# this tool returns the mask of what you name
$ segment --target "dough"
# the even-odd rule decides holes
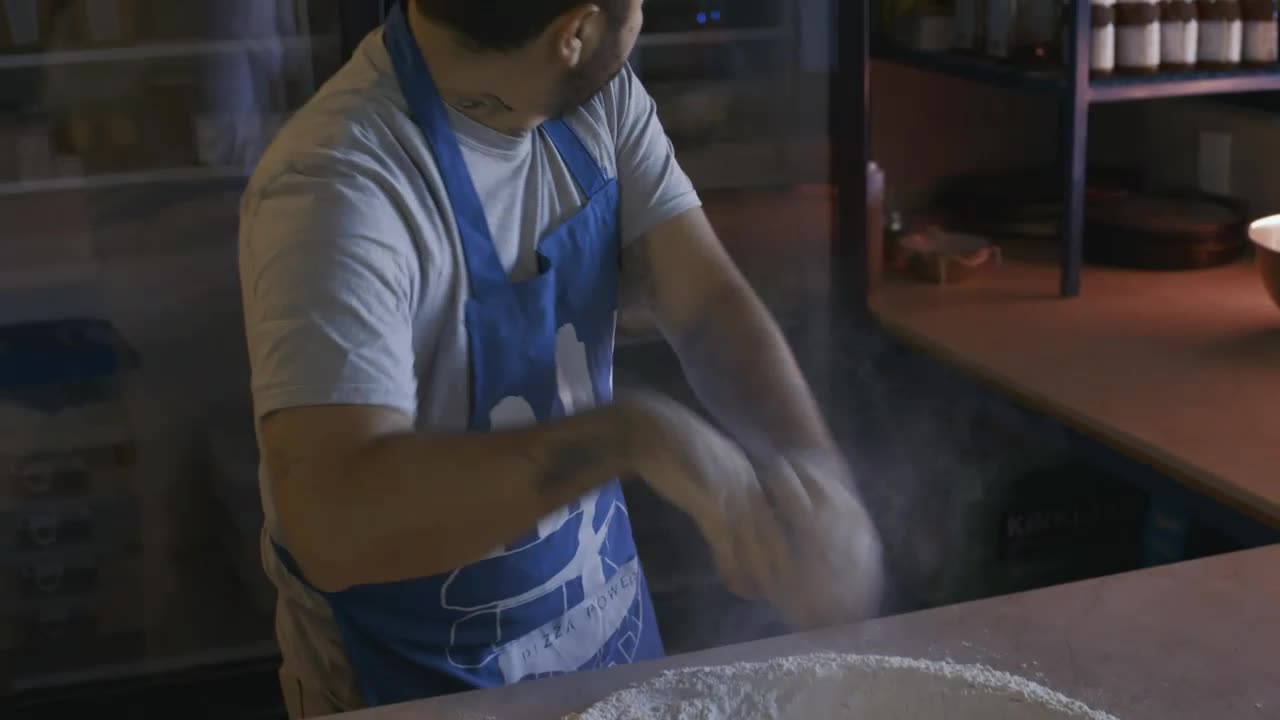
[[[1028,680],[986,667],[883,656],[816,654],[775,660],[767,663],[747,663],[672,671],[616,694],[568,720],[818,720],[845,718],[868,720],[1117,720],[1108,714],[1097,711]]]

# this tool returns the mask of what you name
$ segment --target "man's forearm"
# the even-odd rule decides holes
[[[289,545],[313,583],[327,590],[434,575],[475,561],[532,529],[539,520],[612,478],[633,471],[625,415],[609,407],[572,417],[523,429],[488,433],[440,434],[399,433],[385,436],[353,454],[346,467],[308,471],[309,482],[285,482],[281,521],[289,536]]]
[[[709,301],[698,322],[671,339],[693,391],[715,418],[751,454],[766,454],[795,449],[834,449],[834,444],[809,387],[782,332],[761,301],[744,281],[729,284]]]

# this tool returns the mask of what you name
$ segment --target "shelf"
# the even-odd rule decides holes
[[[279,655],[279,646],[275,641],[247,642],[225,649],[196,652],[178,657],[143,660],[112,665],[100,665],[77,671],[68,671],[16,677],[11,684],[12,692],[19,693],[73,687],[101,683],[118,683],[133,679],[163,676],[213,667],[254,662]]]
[[[194,167],[182,168],[44,179],[0,182],[0,197],[34,193],[102,189],[151,184],[236,179],[248,179],[249,170],[239,167]]]
[[[40,68],[57,65],[180,58],[229,53],[251,50],[266,50],[281,49],[293,51],[332,47],[336,49],[339,45],[338,37],[325,35],[312,37],[266,37],[262,38],[161,43],[151,43],[120,47],[59,50],[13,55],[0,55],[0,69]]]
[[[0,269],[0,297],[13,293],[29,292],[51,287],[65,288],[89,286],[97,281],[98,267],[92,262],[78,261],[52,266],[30,266]],[[76,239],[88,246],[92,241],[88,236]],[[36,242],[36,238],[19,238],[16,242]],[[14,238],[6,238],[6,242],[15,242]]]
[[[1059,73],[1048,71],[1038,72],[1004,64],[976,55],[968,55],[959,53],[917,50],[882,41],[872,41],[871,58],[934,73],[955,77],[993,86],[1040,92],[1056,93],[1065,91],[1066,83]]]
[[[1092,81],[1089,94],[1090,103],[1099,103],[1221,94],[1246,93],[1280,90],[1280,65],[1274,68],[1221,71],[1188,72],[1141,77],[1116,77]]]
[[[698,31],[647,33],[641,34],[636,45],[641,48],[698,45],[711,45],[760,40],[779,39],[787,37],[788,33],[786,27],[771,27],[754,29],[706,30]]]
[[[1173,73],[1148,76],[1120,76],[1092,81],[1085,98],[1091,103],[1105,103],[1220,94],[1259,92],[1280,90],[1280,64],[1274,68]],[[1065,93],[1068,87],[1063,74],[1051,71],[1037,71],[1004,64],[978,56],[959,53],[916,50],[877,40],[872,46],[872,58],[933,73],[949,76],[998,87],[1052,93]]]

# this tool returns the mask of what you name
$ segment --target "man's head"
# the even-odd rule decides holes
[[[464,46],[475,53],[518,56],[522,59],[522,74],[528,74],[530,82],[547,84],[546,114],[555,117],[584,104],[615,77],[632,51],[642,23],[641,0],[414,0],[414,9],[427,20],[450,29]]]

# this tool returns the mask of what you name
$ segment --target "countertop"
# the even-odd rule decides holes
[[[611,692],[670,668],[764,659],[819,650],[900,655],[981,664],[1025,676],[1126,720],[1280,719],[1280,546],[1272,546],[1030,592],[875,620],[841,629],[784,637],[629,666],[360,712],[344,716],[356,720],[460,720],[492,717],[501,720],[553,720],[588,706]]]
[[[1280,322],[1280,311],[1267,297],[1256,268],[1249,262],[1190,272],[1145,272],[1085,267],[1081,297],[1067,299],[1057,296],[1057,264],[1007,258],[1001,266],[989,266],[965,283],[941,287],[893,277],[871,298],[872,311],[885,330],[907,344],[975,375],[991,386],[1199,492],[1274,527],[1280,527]]]

